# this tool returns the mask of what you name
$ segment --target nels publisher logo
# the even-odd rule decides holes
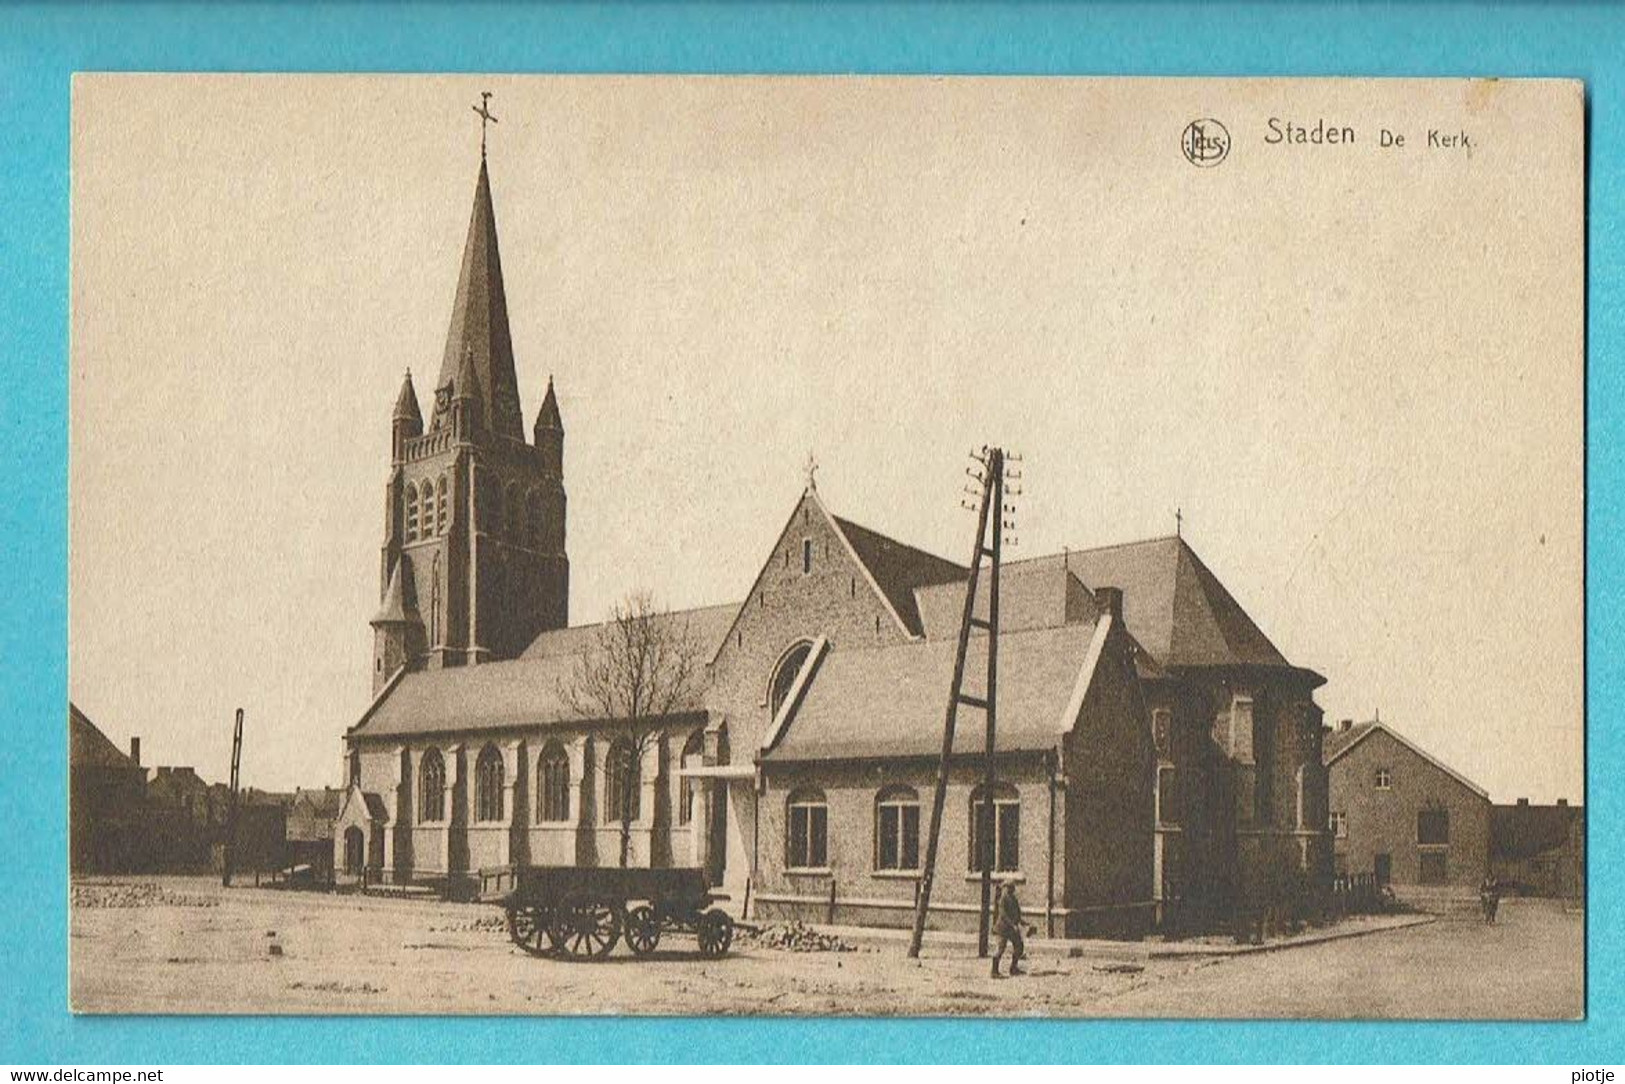
[[[1215,119],[1205,118],[1193,121],[1185,127],[1181,140],[1181,148],[1188,161],[1199,168],[1212,168],[1226,159],[1230,148],[1231,137],[1224,125]]]

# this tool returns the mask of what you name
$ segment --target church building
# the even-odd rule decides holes
[[[658,615],[695,653],[701,680],[659,719],[655,740],[634,742],[625,721],[584,711],[568,686],[600,641],[602,626],[570,626],[562,413],[551,379],[527,439],[515,368],[490,178],[483,152],[440,374],[424,413],[409,374],[394,405],[372,666],[373,702],[345,735],[346,793],[333,829],[335,866],[373,881],[429,885],[453,895],[476,889],[482,872],[514,864],[615,865],[621,860],[623,810],[630,810],[629,863],[702,867],[719,893],[747,917],[894,925],[912,921],[969,568],[840,517],[809,478],[740,602]],[[1317,673],[1289,664],[1186,542],[1178,536],[1005,563],[1002,570],[995,787],[983,789],[983,715],[960,710],[932,898],[932,927],[975,928],[982,865],[1018,885],[1024,907],[1051,936],[1135,936],[1154,927],[1210,927],[1242,907],[1300,907],[1330,866]],[[972,634],[967,672],[985,673],[986,633]],[[973,828],[990,804],[994,831],[984,843]]]

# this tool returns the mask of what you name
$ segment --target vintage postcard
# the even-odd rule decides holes
[[[78,1012],[912,1015],[1572,1019],[1585,1014],[1583,597],[1584,87],[1568,81],[831,77],[384,77],[82,74],[73,81],[70,556],[71,1001]]]

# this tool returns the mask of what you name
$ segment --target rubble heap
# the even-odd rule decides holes
[[[756,947],[793,952],[861,952],[861,947],[847,942],[835,934],[821,932],[799,921],[793,920],[785,923],[770,924],[754,929],[742,927],[740,931],[740,939]]]
[[[133,908],[159,906],[211,907],[220,905],[219,899],[210,896],[185,894],[173,891],[159,884],[150,882],[131,882],[133,883],[73,884],[71,894],[71,906],[75,908],[95,909],[102,908]]]

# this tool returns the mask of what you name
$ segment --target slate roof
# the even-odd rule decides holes
[[[1328,764],[1374,728],[1377,724],[1373,722],[1366,722],[1351,726],[1348,730],[1334,729],[1323,737],[1323,761]]]
[[[1571,825],[1583,816],[1583,807],[1550,805],[1494,805],[1491,811],[1491,849],[1493,857],[1507,859],[1525,858],[1567,846]]]
[[[392,413],[392,420],[402,420],[411,421],[421,428],[422,418],[409,369],[406,373]]]
[[[578,659],[592,648],[602,624],[546,632],[538,636],[520,658],[473,666],[405,672],[350,733],[360,737],[395,737],[441,733],[489,731],[588,722],[571,704],[565,691],[577,671]],[[701,653],[723,635],[738,605],[708,607],[662,615],[662,620],[687,622],[690,635]],[[702,695],[696,695],[692,702],[680,705],[680,714],[703,711]]]
[[[444,386],[458,375],[467,358],[478,388],[458,387],[459,392],[475,390],[484,407],[486,423],[493,432],[523,441],[524,437],[511,336],[488,171],[482,158],[437,388]]]
[[[762,757],[767,762],[895,756],[931,756],[940,752],[946,702],[957,644],[950,640],[926,640],[879,648],[833,650],[823,661],[778,743]],[[1054,749],[1068,724],[1062,721],[1088,655],[1096,625],[1092,622],[1004,634],[1000,637],[998,743],[1000,752]],[[983,715],[967,708],[961,712],[955,736],[955,753],[972,754],[984,748]],[[973,676],[966,691],[979,696],[980,681]]]
[[[1114,587],[1122,589],[1125,626],[1140,646],[1164,667],[1244,665],[1293,668],[1182,537],[1169,537],[1047,556],[1007,564],[1005,576],[1017,575],[1039,566],[1063,566],[1089,588]]]
[[[552,378],[550,375],[543,402],[539,410],[536,425],[536,429],[547,429],[562,430],[562,421]]]
[[[923,633],[922,619],[915,598],[916,589],[929,585],[964,580],[968,575],[968,569],[945,559],[897,541],[873,530],[832,514],[832,520],[874,580],[910,633],[917,636]]]
[[[138,765],[112,743],[71,701],[69,707],[70,753],[70,768],[85,768],[122,769],[136,771],[142,770]]]

